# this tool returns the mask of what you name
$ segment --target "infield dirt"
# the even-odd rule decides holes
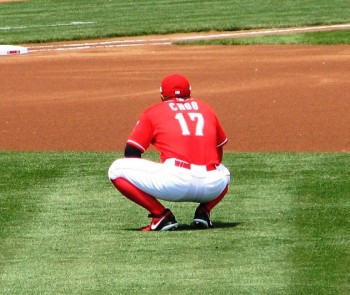
[[[201,46],[147,45],[143,46],[109,48],[94,48],[69,51],[35,52],[25,55],[0,57],[1,94],[0,99],[0,150],[111,151],[122,151],[126,139],[141,112],[150,105],[160,101],[159,86],[161,79],[166,75],[177,72],[185,75],[191,80],[193,97],[209,102],[216,111],[229,137],[229,142],[226,147],[226,151],[327,151],[331,152],[350,151],[350,46]]]

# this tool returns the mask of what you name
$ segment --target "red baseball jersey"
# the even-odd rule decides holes
[[[160,153],[161,163],[167,159],[174,158],[194,164],[198,165],[217,164],[221,163],[222,157],[222,147],[228,140],[226,135],[215,113],[209,105],[204,102],[192,99],[182,100],[178,99],[174,99],[158,103],[150,107],[141,114],[137,123],[127,141],[127,143],[132,145],[145,152],[152,143]]]

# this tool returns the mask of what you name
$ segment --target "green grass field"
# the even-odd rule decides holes
[[[219,30],[237,30],[246,29],[309,26],[346,23],[350,23],[350,6],[347,0],[316,0],[311,1],[291,0],[287,1],[265,0],[244,1],[236,0],[191,0],[173,1],[139,0],[135,1],[117,0],[101,0],[97,1],[77,0],[62,0],[58,1],[42,0],[34,0],[25,2],[0,3],[0,44],[15,44],[64,40],[90,39],[131,35],[160,34],[179,32],[185,32]]]
[[[107,170],[111,162],[122,154],[102,153],[66,153],[0,152],[1,171],[0,244],[1,294],[246,294],[349,294],[349,227],[350,155],[345,153],[230,153],[225,155],[225,162],[234,177],[228,196],[213,212],[214,229],[203,231],[194,230],[190,225],[195,205],[190,203],[168,203],[181,225],[178,231],[142,233],[137,228],[148,223],[147,212],[121,196],[107,180]],[[157,155],[151,154],[153,160]]]

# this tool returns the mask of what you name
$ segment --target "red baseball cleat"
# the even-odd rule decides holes
[[[175,218],[175,217],[169,209],[166,209],[162,214],[158,215],[149,214],[148,218],[149,217],[153,219],[152,220],[150,224],[145,227],[141,228],[141,231],[166,231],[173,230],[177,228],[178,224]]]

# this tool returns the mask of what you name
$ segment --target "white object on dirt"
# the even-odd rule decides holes
[[[24,54],[28,53],[28,49],[26,47],[11,45],[0,45],[0,56],[3,55],[9,55],[20,54]]]

